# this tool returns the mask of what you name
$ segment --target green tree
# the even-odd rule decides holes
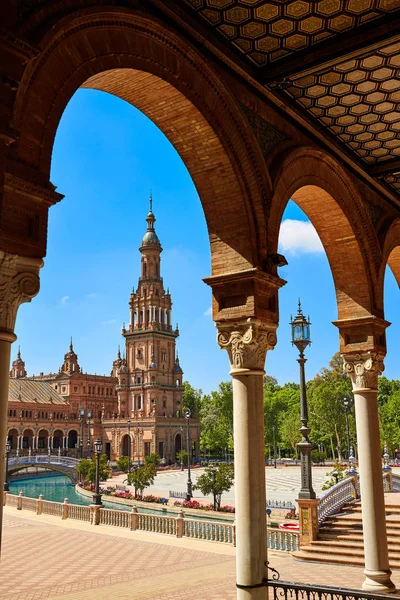
[[[198,478],[196,483],[193,487],[194,490],[200,490],[203,495],[206,496],[212,493],[214,500],[214,504],[218,511],[221,505],[221,496],[224,491],[229,491],[233,485],[234,475],[234,469],[233,464],[221,463],[216,470],[211,467],[206,468],[204,473]]]
[[[155,469],[159,466],[161,460],[159,454],[155,453],[153,453],[144,457],[144,464],[147,465],[153,465]]]
[[[138,494],[142,497],[144,489],[148,487],[154,483],[154,479],[157,473],[155,468],[153,464],[148,464],[137,468],[132,471],[128,476],[128,482],[134,486],[135,498]]]
[[[199,416],[202,403],[203,395],[202,390],[193,388],[186,380],[183,384],[184,389],[183,394],[183,399],[182,404],[183,410],[190,409],[191,417],[196,418]]]
[[[387,443],[390,455],[399,446],[400,432],[400,391],[397,390],[393,392],[379,408],[379,412],[381,435],[382,450],[385,442]]]
[[[124,472],[127,472],[128,468],[128,461],[129,463],[128,457],[124,456],[121,456],[116,462],[118,469]]]
[[[94,456],[91,460],[87,459],[83,459],[78,463],[77,470],[83,481],[88,482],[94,483],[96,475],[96,459]],[[109,478],[110,473],[110,469],[108,465],[108,459],[107,455],[103,454],[100,456],[99,467],[99,476],[101,482]]]
[[[179,464],[182,464],[187,465],[188,461],[188,455],[187,451],[183,450],[179,450],[181,451],[177,452],[176,457]]]
[[[204,396],[202,402],[200,412],[201,448],[205,449],[222,451],[226,448],[232,450],[233,448],[233,395],[231,382],[221,382],[218,391],[213,391],[210,396]]]

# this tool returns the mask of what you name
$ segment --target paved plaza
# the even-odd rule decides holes
[[[289,501],[295,503],[300,487],[300,466],[292,466],[288,467],[280,466],[276,469],[270,467],[266,467],[266,490],[267,498],[272,500]],[[160,496],[168,497],[169,491],[186,492],[187,474],[187,470],[183,471],[177,470],[175,471],[159,472],[152,486],[146,488],[145,494],[154,494]],[[331,466],[313,467],[313,485],[317,495],[321,495],[322,487],[326,479],[326,473],[332,470]],[[229,491],[224,493],[222,497],[222,504],[234,504],[235,487],[233,486]],[[111,485],[122,484],[126,479],[126,475],[121,475],[109,480],[105,485]],[[191,473],[193,485],[204,470],[204,469],[193,469]],[[194,499],[200,500],[204,498],[200,491],[194,489],[193,494]],[[209,499],[211,502],[211,495]]]
[[[95,527],[86,523],[35,514],[6,506],[0,579],[0,598],[10,600],[110,600],[205,600],[232,600],[236,599],[235,582],[235,548],[220,544],[165,536],[104,526]],[[282,580],[356,588],[360,588],[364,577],[360,568],[298,562],[285,553],[269,552],[270,564],[279,571]],[[400,571],[393,573],[393,579],[400,587]]]

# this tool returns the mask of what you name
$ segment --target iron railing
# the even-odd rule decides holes
[[[318,586],[311,584],[296,583],[272,579],[268,579],[265,583],[269,589],[269,600],[280,600],[378,600],[382,600],[392,598],[392,596],[380,594],[368,593],[361,590],[348,589],[344,588],[327,586]]]

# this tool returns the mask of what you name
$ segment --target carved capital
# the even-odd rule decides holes
[[[16,317],[19,306],[24,302],[30,302],[33,297],[37,295],[40,287],[39,272],[44,262],[40,259],[23,257],[13,254],[0,251],[0,337],[5,338],[12,342],[15,338],[14,331]]]
[[[352,381],[353,391],[364,390],[376,390],[378,386],[378,377],[384,370],[383,355],[373,352],[363,354],[343,355],[344,365],[343,363],[344,372],[348,374]]]
[[[265,360],[267,351],[274,348],[277,342],[276,330],[277,324],[273,323],[265,323],[256,319],[249,318],[248,320],[237,322],[220,322],[216,323],[218,331],[217,337],[217,341],[221,349],[227,350],[231,366],[231,373],[236,374],[248,371],[259,371],[264,369]]]

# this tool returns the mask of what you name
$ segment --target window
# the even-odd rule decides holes
[[[87,387],[83,386],[83,391],[84,395],[86,392],[86,388]]]
[[[162,403],[163,408],[166,408],[166,400],[164,397]]]
[[[62,392],[65,393],[66,391],[66,386],[62,386]]]
[[[74,386],[74,392],[77,392],[78,391],[78,387],[76,386]]]
[[[139,348],[137,352],[137,358],[140,359],[142,358],[142,350]]]
[[[142,398],[140,394],[138,397],[138,410],[141,410],[142,408]]]

